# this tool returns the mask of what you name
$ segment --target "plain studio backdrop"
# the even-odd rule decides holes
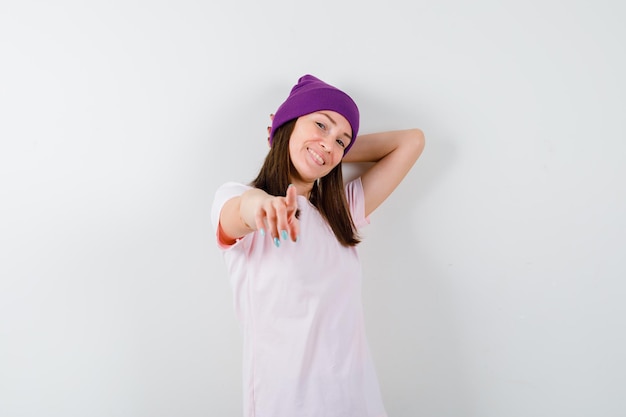
[[[363,295],[368,333],[389,417],[621,417],[626,415],[626,185],[626,5],[615,0],[502,2],[485,0],[350,2],[69,1],[44,2],[3,0],[0,15],[0,417],[102,416],[145,417],[239,416],[241,412],[241,336],[226,272],[211,232],[210,211],[214,190],[226,180],[251,181],[267,152],[266,133],[269,118],[300,76],[309,72],[349,92],[360,105],[363,132],[419,127],[428,140],[422,157],[399,188],[372,217],[360,249],[365,271]],[[362,167],[345,167],[349,176]]]

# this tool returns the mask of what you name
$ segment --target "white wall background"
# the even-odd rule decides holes
[[[298,2],[118,1],[2,1],[0,13],[0,417],[82,416],[240,416],[240,341],[225,270],[211,236],[209,214],[214,189],[225,180],[250,181],[265,155],[268,115],[275,110],[299,76],[309,72],[348,91],[361,106],[363,132],[419,126],[427,136],[427,150],[397,192],[374,215],[361,250],[366,272],[364,290],[369,335],[390,417],[626,416],[626,268],[624,258],[626,246],[626,6],[617,0],[581,1],[531,0],[524,2],[473,1]]]

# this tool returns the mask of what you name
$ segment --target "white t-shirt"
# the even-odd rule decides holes
[[[229,246],[219,241],[217,230],[220,212],[225,202],[251,188],[243,184],[228,182],[216,191],[212,209],[212,222],[218,246],[222,251],[233,289],[235,311],[243,329],[243,383],[244,417],[386,417],[374,366],[366,338],[361,291],[362,272],[356,248],[341,246],[330,227],[317,210],[304,196],[298,196],[300,231],[298,242],[283,239],[278,249],[269,234],[251,233]],[[364,215],[364,198],[361,180],[357,178],[346,185],[346,195],[357,230],[369,222]]]

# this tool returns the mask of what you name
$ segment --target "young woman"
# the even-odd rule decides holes
[[[233,288],[235,309],[243,331],[244,416],[252,417],[386,417],[373,362],[367,344],[361,298],[361,268],[356,247],[359,242],[358,229],[369,223],[368,216],[389,196],[415,163],[424,148],[424,135],[417,129],[358,135],[360,113],[355,103],[346,93],[311,75],[304,75],[298,81],[273,117],[269,135],[270,150],[258,175],[249,185],[230,182],[223,185],[216,192],[212,210],[212,220],[218,247],[222,250]],[[341,162],[372,162],[371,167],[358,178],[344,185]]]

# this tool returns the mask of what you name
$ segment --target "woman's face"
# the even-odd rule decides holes
[[[345,148],[350,144],[352,129],[347,119],[337,112],[326,110],[321,110],[298,118],[289,141],[290,158],[302,180],[306,182],[312,182],[328,174],[334,167],[338,165],[343,157]]]

